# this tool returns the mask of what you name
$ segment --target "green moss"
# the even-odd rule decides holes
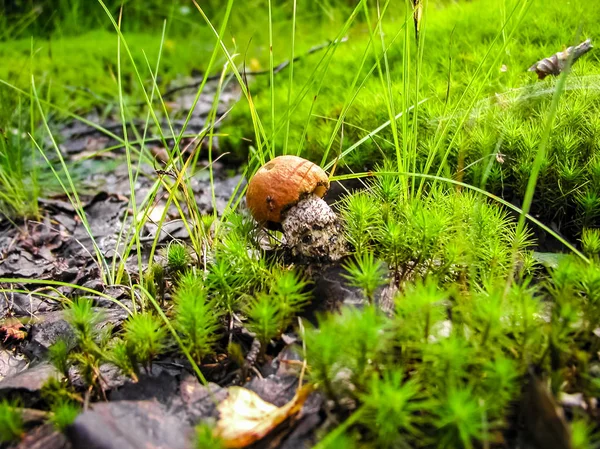
[[[358,253],[364,245],[369,245],[377,255],[387,262],[401,280],[433,274],[442,279],[470,278],[474,283],[505,276],[511,270],[512,258],[512,242],[515,237],[516,223],[505,211],[495,205],[487,203],[475,195],[468,192],[454,194],[439,190],[427,198],[402,202],[401,198],[393,202],[382,201],[381,186],[385,183],[383,175],[382,180],[374,182],[372,194],[358,193],[355,197],[365,196],[373,210],[386,210],[386,218],[373,223],[368,231],[351,224],[360,219],[360,210],[352,209],[354,202],[352,197],[342,203],[342,215],[350,226],[346,226],[350,243],[361,241],[363,246],[354,245]],[[527,234],[517,245],[519,258],[524,259],[531,241]]]
[[[282,269],[275,268],[271,274],[272,279],[269,289],[257,292],[254,297],[249,298],[243,309],[248,318],[247,328],[254,333],[261,344],[260,358],[264,355],[268,345],[272,339],[277,338],[293,323],[295,317],[302,311],[309,301],[309,295],[304,291],[307,283],[301,280],[295,273]]]
[[[516,219],[497,204],[465,188],[413,178],[398,170],[434,173],[485,188],[516,203],[525,193],[543,133],[555,81],[533,82],[534,75],[525,71],[530,64],[571,41],[582,11],[557,4],[532,4],[529,15],[518,25],[514,16],[503,34],[499,34],[501,21],[512,13],[513,1],[480,0],[472,2],[430,2],[421,67],[410,63],[407,78],[403,79],[403,9],[392,10],[381,23],[386,44],[401,32],[381,63],[391,69],[380,77],[374,63],[381,50],[365,52],[369,31],[365,17],[352,24],[348,42],[338,44],[336,53],[318,52],[295,64],[291,114],[286,113],[289,84],[285,72],[275,75],[275,113],[272,117],[269,77],[251,79],[250,90],[268,140],[279,153],[288,140],[288,147],[318,161],[327,150],[329,162],[418,98],[428,100],[397,121],[398,135],[388,126],[373,134],[340,161],[343,170],[362,170],[380,164],[363,191],[352,193],[337,205],[352,253],[345,263],[347,283],[362,289],[365,297],[374,303],[377,288],[388,282],[397,289],[386,313],[373,304],[318,316],[318,327],[298,326],[306,347],[307,375],[328,398],[329,414],[341,420],[356,412],[357,419],[333,439],[367,447],[478,447],[491,443],[509,424],[510,408],[518,404],[531,364],[547,375],[554,393],[578,391],[587,398],[599,396],[593,356],[600,349],[595,332],[600,326],[600,282],[597,223],[600,192],[600,96],[595,87],[599,65],[593,53],[578,61],[557,110],[557,118],[542,167],[533,212],[567,230],[585,229],[581,236],[582,248],[592,263],[567,257],[547,273],[532,261],[530,232],[517,235]],[[231,213],[213,222],[211,217],[193,229],[202,250],[192,258],[185,244],[171,243],[166,252],[167,270],[151,265],[143,281],[151,295],[136,295],[135,309],[116,338],[111,327],[98,330],[99,318],[91,299],[74,299],[65,314],[76,333],[75,349],[59,342],[50,352],[53,363],[65,374],[74,363],[89,387],[97,386],[101,363],[110,362],[135,379],[140,363],[146,366],[170,348],[166,329],[172,330],[181,351],[200,364],[226,346],[245,379],[251,358],[237,332],[242,325],[261,342],[263,360],[269,344],[297,322],[310,298],[300,267],[292,268],[264,247],[279,245],[278,235],[265,235],[243,213]],[[109,115],[116,95],[114,33],[98,30],[76,37],[34,41],[33,67],[29,65],[30,41],[0,43],[0,53],[9,63],[0,74],[27,90],[30,71],[36,75],[43,96],[73,111],[102,106]],[[202,25],[169,34],[165,43],[161,86],[196,66],[202,70],[214,43],[210,31]],[[268,68],[269,53],[264,8],[236,8],[225,44],[244,54],[251,68]],[[347,10],[330,2],[302,0],[298,36],[312,35],[297,42],[297,55],[326,37],[333,39]],[[255,136],[248,104],[239,103],[225,124],[222,142],[240,154],[248,149],[241,139]],[[159,40],[154,28],[146,34],[125,26],[127,40],[144,80],[150,80],[142,49],[154,63]],[[275,61],[289,58],[289,5],[275,11]],[[128,104],[144,99],[129,62],[124,60],[124,93]],[[8,439],[20,436],[23,430],[11,404],[3,403],[1,410]],[[57,426],[63,430],[76,416],[76,406],[56,401]],[[573,447],[585,447],[591,431],[584,419],[575,421]],[[198,447],[217,445],[210,425],[198,428]],[[596,33],[599,13],[592,9],[584,17],[583,34]],[[69,395],[58,381],[47,387],[46,394]],[[168,288],[173,307],[152,301]],[[253,31],[261,28],[247,53],[241,52]],[[65,91],[64,86],[89,86],[94,94],[77,89]],[[333,137],[339,115],[347,109],[343,124]],[[415,52],[410,29],[408,48]],[[269,135],[274,118],[276,134]]]
[[[174,241],[170,242],[165,251],[166,259],[166,264],[169,274],[176,280],[188,267],[191,261],[191,251],[189,247],[183,243]]]
[[[128,348],[128,353],[132,355],[135,362],[142,364],[145,368],[149,367],[153,359],[162,353],[165,350],[167,333],[160,318],[150,313],[146,312],[137,314],[129,318],[124,324],[124,340]]]
[[[118,103],[117,68],[117,49],[118,37],[99,2],[86,2],[79,5],[81,15],[74,30],[56,30],[48,36],[47,31],[31,35],[24,29],[21,39],[11,32],[11,39],[3,42],[0,34],[0,58],[4,62],[0,68],[0,79],[28,92],[33,74],[40,96],[57,106],[73,112],[84,113],[94,108],[102,113],[110,113]],[[168,20],[165,42],[162,48],[159,81],[164,93],[168,84],[176,78],[204,71],[216,43],[216,38],[193,6],[182,13],[179,7],[166,7],[159,2],[153,4],[132,2],[124,11],[124,37],[148,92],[151,87],[152,78],[148,64],[154,71],[161,46],[163,18]],[[224,41],[232,54],[244,52],[249,71],[268,68],[268,18],[263,9],[241,3],[236,3]],[[302,52],[327,38],[327,32],[313,28],[315,21],[338,23],[341,12],[337,11],[330,17],[319,17],[307,9],[298,9],[298,32],[309,37],[298,42],[296,52]],[[274,9],[274,34],[281,37],[272,42],[277,64],[289,57],[290,44],[288,40],[291,11],[283,7]],[[121,66],[125,101],[133,104],[144,103],[144,95],[123,45]],[[216,27],[222,18],[221,2],[213,4],[202,4]],[[54,20],[71,15],[65,3],[72,3],[74,9],[79,2],[66,2],[56,10]],[[7,102],[15,102],[15,94],[0,84],[0,93],[8,91]],[[221,54],[213,70],[220,71],[225,60]],[[114,14],[118,14],[118,8],[108,6]],[[91,20],[94,24],[84,25],[83,19]],[[4,25],[0,19],[0,33]]]
[[[373,303],[374,295],[377,289],[386,284],[385,274],[385,270],[382,262],[374,259],[373,253],[368,252],[363,254],[358,253],[355,261],[348,262],[344,267],[347,273],[343,275],[348,279],[349,284],[362,290],[364,297],[371,303]]]
[[[593,332],[598,323],[598,312],[589,308],[599,299],[597,288],[598,267],[573,259],[566,259],[544,280],[544,287],[531,287],[527,280],[509,284],[500,276],[498,284],[458,289],[456,283],[446,289],[439,287],[439,280],[431,277],[415,283],[397,296],[394,311],[390,316],[370,307],[361,312],[353,308],[343,309],[341,313],[320,317],[318,329],[307,329],[305,342],[311,377],[335,403],[334,410],[343,413],[359,409],[359,425],[363,443],[379,447],[462,447],[478,447],[481,442],[490,441],[508,426],[513,407],[522,399],[521,385],[527,381],[529,365],[533,364],[550,374],[556,395],[574,385],[585,394],[595,395],[597,382],[592,380],[588,347],[595,339]],[[590,437],[591,429],[585,421],[574,423],[573,443],[578,447]]]
[[[443,5],[431,2],[427,11],[422,64],[416,68],[414,42],[410,42],[411,54],[407,92],[404,86],[403,57],[404,37],[401,33],[387,51],[390,84],[379,79],[376,69],[370,76],[368,70],[374,67],[375,57],[371,48],[359,79],[360,89],[350,89],[368,43],[368,32],[364,23],[358,22],[351,30],[348,42],[339,46],[325,71],[319,55],[312,55],[294,69],[293,113],[287,112],[288,82],[282,77],[275,82],[276,134],[272,140],[276,153],[283,151],[286,125],[289,119],[291,152],[301,151],[307,158],[319,161],[329,146],[335,124],[348,102],[352,100],[344,117],[343,131],[334,136],[330,160],[389,120],[390,91],[397,112],[419,100],[426,100],[408,120],[408,135],[404,135],[403,120],[398,121],[400,146],[405,145],[418,156],[407,165],[408,171],[437,173],[487,187],[491,191],[508,199],[522,198],[541,137],[541,133],[556,81],[550,78],[540,82],[527,69],[533,62],[555,53],[574,40],[582,16],[582,37],[598,35],[599,11],[561,5],[532,3],[522,22],[517,24],[517,13],[511,17],[505,30],[501,32],[502,21],[509,17],[516,2],[499,3],[488,0]],[[559,107],[546,162],[542,166],[533,212],[547,222],[554,222],[567,234],[580,232],[582,225],[590,226],[593,219],[591,205],[579,206],[581,194],[586,194],[593,178],[590,169],[598,158],[598,109],[600,101],[595,82],[600,66],[593,52],[576,62]],[[395,157],[394,137],[389,126],[369,138],[340,161],[340,165],[354,171],[370,168],[386,157]],[[255,139],[248,105],[243,102],[235,107],[224,127],[226,148],[237,152]],[[270,87],[267,79],[256,79],[251,85],[254,104],[265,129],[270,130]],[[383,20],[386,44],[390,44],[404,23],[401,9]],[[418,79],[419,93],[415,91]]]
[[[183,343],[196,361],[200,362],[205,357],[213,354],[222,329],[220,318],[224,312],[218,309],[216,299],[208,299],[202,278],[190,272],[185,275],[180,281],[174,296],[175,308],[174,324],[181,336]]]
[[[25,433],[22,415],[21,412],[16,403],[10,402],[5,399],[0,402],[0,441],[4,443],[18,441]]]
[[[197,425],[195,429],[195,436],[194,449],[220,449],[225,447],[225,445],[221,438],[215,435],[214,428],[214,424],[204,422]]]
[[[63,376],[68,377],[68,373],[70,365],[69,354],[70,350],[69,343],[65,338],[61,338],[49,347],[48,353],[48,357],[53,366],[57,369],[57,371],[63,375]]]
[[[71,402],[66,401],[57,403],[52,407],[52,414],[51,421],[56,429],[64,433],[68,427],[74,422],[77,417],[81,412],[81,408],[77,405]]]
[[[6,63],[0,71],[0,79],[27,91],[33,74],[40,95],[56,104],[73,112],[84,112],[95,106],[106,108],[116,103],[118,91],[116,74],[117,70],[117,35],[108,31],[90,31],[76,38],[70,37],[56,40],[30,39],[0,43],[0,56]],[[167,39],[164,44],[163,53],[164,60],[161,66],[161,77],[166,82],[181,74],[189,74],[199,63],[193,59],[179,58],[179,54],[202,54],[207,51],[202,42],[210,37],[205,33],[197,39],[179,40]],[[148,67],[144,57],[144,52],[154,71],[162,37],[159,33],[126,33],[127,44],[131,49],[136,65],[145,79],[150,79]],[[125,54],[122,62],[125,75],[123,79],[125,93],[137,102],[143,101],[143,94],[134,77],[132,66]],[[29,56],[33,50],[33,57]]]

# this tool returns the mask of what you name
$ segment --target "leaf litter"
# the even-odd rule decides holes
[[[222,436],[230,447],[245,447],[276,431],[280,439],[289,433],[301,415],[300,411],[314,388],[308,384],[298,389],[292,398],[288,398],[290,382],[269,381],[268,394],[262,382],[224,388],[206,388],[185,375],[189,368],[183,359],[169,359],[158,362],[135,382],[119,374],[111,364],[100,365],[96,374],[110,402],[92,404],[72,427],[67,440],[47,425],[37,426],[26,434],[22,444],[50,449],[88,447],[116,448],[135,447],[189,447],[192,426],[202,420],[219,418]],[[0,303],[4,318],[0,325],[0,337],[5,348],[0,376],[0,395],[6,396],[27,393],[25,406],[38,404],[42,387],[48,380],[62,377],[47,361],[50,347],[62,339],[72,342],[76,334],[63,315],[63,301],[77,293],[76,285],[109,294],[126,304],[131,301],[126,290],[117,293],[100,281],[98,268],[93,258],[93,244],[74,207],[63,194],[40,200],[42,221],[25,221],[17,226],[6,220],[0,221],[0,278],[21,278],[18,283],[0,283],[0,288],[14,291],[0,294]],[[60,130],[62,142],[60,148],[67,160],[79,165],[77,169],[86,175],[79,181],[84,188],[80,196],[89,227],[104,257],[109,258],[123,249],[116,244],[123,219],[131,211],[129,201],[129,174],[123,162],[124,153],[115,139],[106,136],[90,125],[72,121]],[[142,253],[146,264],[150,246],[159,228],[153,224],[166,211],[166,220],[160,230],[159,243],[163,245],[174,239],[186,240],[188,236],[178,211],[173,205],[165,211],[165,194],[160,193],[140,238]],[[241,175],[230,175],[230,167],[220,161],[212,162],[217,213],[222,213],[240,181]],[[201,213],[212,214],[213,198],[209,176],[201,170],[189,180]],[[103,326],[118,329],[126,316],[121,309],[105,299],[91,294],[98,311],[103,313]],[[198,134],[204,126],[214,90],[197,105],[187,131]],[[135,187],[138,200],[148,193],[157,174],[154,168],[143,167]],[[185,112],[196,92],[183,86],[177,99],[172,102],[172,110]],[[228,376],[216,363],[213,368],[213,378],[231,379],[241,385],[250,377]],[[84,388],[83,373],[70,369],[69,376],[72,384]],[[102,126],[122,137],[121,122],[109,120]],[[239,94],[234,90],[226,94],[218,113],[223,114],[227,109],[224,104],[235,100]],[[158,143],[150,148],[155,155],[159,166],[164,148]],[[269,380],[285,376],[294,383],[298,379],[283,372],[270,375]],[[75,287],[53,286],[52,281],[73,283]],[[305,426],[308,433],[322,421],[318,419]],[[135,250],[127,263],[134,268],[137,264]],[[261,398],[260,394],[279,403],[285,400],[285,404],[277,406]],[[85,117],[92,122],[103,122],[100,116]],[[200,160],[198,166],[207,166],[208,162]],[[132,126],[143,126],[142,122],[134,122]],[[318,404],[310,413],[317,414]],[[183,125],[175,120],[175,127]],[[161,437],[156,429],[163,429]]]
[[[300,445],[313,438],[316,430],[324,424],[322,399],[303,413],[310,398],[320,397],[311,384],[296,387],[292,398],[288,398],[289,385],[279,381],[292,371],[293,362],[303,365],[302,359],[285,360],[279,357],[288,351],[296,339],[290,338],[290,344],[279,350],[279,355],[256,369],[257,376],[248,381],[248,375],[233,377],[239,385],[231,385],[219,360],[214,365],[216,382],[201,386],[196,378],[188,376],[189,368],[184,359],[170,358],[156,363],[135,382],[111,373],[107,365],[98,368],[109,402],[94,404],[81,415],[71,428],[68,441],[57,437],[58,433],[41,426],[30,432],[24,441],[39,443],[36,435],[42,433],[47,449],[72,447],[127,448],[189,447],[193,425],[208,419],[216,420],[215,434],[230,448],[255,447],[279,447],[289,435],[307,413],[311,415],[300,435]],[[98,285],[99,273],[90,257],[93,246],[73,207],[63,195],[41,201],[44,213],[42,222],[27,222],[17,228],[5,221],[0,221],[0,277],[18,277],[32,279],[61,280],[82,286],[91,285],[99,292],[107,291],[111,286]],[[107,137],[91,126],[73,122],[61,130],[63,141],[60,149],[71,160],[82,164],[90,174],[84,182],[90,191],[83,198],[83,206],[93,234],[104,256],[111,257],[121,250],[116,244],[123,217],[131,212],[128,200],[130,185],[126,167],[120,165],[114,171],[101,168],[108,160],[123,158],[123,148],[104,149],[117,146],[118,141]],[[4,344],[22,344],[27,360],[16,358],[5,348],[4,353],[12,366],[0,382],[0,393],[9,394],[24,390],[36,395],[48,378],[61,377],[50,365],[44,362],[49,348],[60,337],[72,335],[74,331],[63,318],[61,302],[75,290],[51,290],[49,285],[42,286],[50,294],[42,302],[47,308],[43,310],[23,307],[24,298],[0,297],[5,318],[0,326]],[[570,448],[568,427],[562,410],[540,379],[531,374],[530,381],[523,395],[524,425],[537,447]],[[172,205],[167,211],[163,198],[151,210],[149,223],[140,235],[144,258],[148,255],[149,242],[160,232],[159,241],[164,244],[173,239],[185,240],[188,236],[177,211]],[[336,309],[342,304],[365,305],[360,293],[343,279],[340,265],[313,268],[325,275],[317,276],[316,286],[328,308]],[[240,175],[230,177],[225,163],[213,163],[217,209],[221,214],[240,179]],[[191,180],[196,201],[202,213],[212,213],[212,197],[209,180],[201,176]],[[197,106],[188,130],[198,134],[204,126],[212,97]],[[136,186],[136,196],[141,199],[149,190],[157,171],[146,168]],[[110,313],[104,324],[118,328],[125,318],[121,310],[110,304],[104,304]],[[191,105],[192,93],[188,92],[169,104],[173,109],[185,111]],[[159,162],[164,162],[166,149],[158,144],[149,148]],[[121,123],[115,120],[104,123],[104,127],[122,137]],[[415,31],[418,39],[420,2],[415,1]],[[151,222],[156,221],[166,211],[167,221],[160,230]],[[241,339],[250,349],[256,340],[241,335]],[[27,290],[41,287],[23,281],[19,287]],[[258,386],[267,383],[272,390],[268,394]],[[142,121],[134,121],[132,126],[143,131]],[[74,383],[81,381],[82,373],[73,373]],[[121,292],[116,298],[126,300],[127,292]],[[88,116],[89,121],[99,122],[99,116]],[[379,296],[389,303],[389,296],[379,292]],[[541,78],[539,62],[535,70]],[[176,132],[183,123],[175,122]],[[132,267],[138,263],[132,255]],[[97,297],[93,299],[97,305],[102,299]],[[37,318],[24,324],[33,315]],[[229,102],[238,94],[232,93]]]

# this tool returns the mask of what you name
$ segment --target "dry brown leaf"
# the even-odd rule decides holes
[[[279,425],[287,419],[296,415],[301,409],[308,395],[313,391],[313,387],[308,384],[300,388],[292,400],[282,407],[278,407],[261,399],[256,393],[241,387],[232,387],[228,389],[229,397],[218,406],[220,417],[215,430],[216,434],[223,440],[225,448],[243,448],[263,438]]]
[[[27,336],[27,332],[24,330],[24,326],[22,322],[17,318],[12,317],[4,320],[0,326],[0,332],[5,334],[4,342],[10,339],[17,340],[23,340]]]

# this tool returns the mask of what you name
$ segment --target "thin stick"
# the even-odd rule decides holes
[[[346,36],[338,41],[330,41],[311,47],[306,53],[284,61],[273,68],[273,74],[279,73],[291,64],[296,62],[311,54],[315,53],[324,49],[331,45],[345,42],[349,39]],[[185,89],[198,87],[203,81],[213,81],[218,80],[221,76],[221,74],[216,74],[201,78],[192,83],[176,87],[167,91],[163,94],[163,98],[167,97],[175,93]],[[271,70],[265,69],[266,70],[248,71],[249,72],[244,71],[245,75],[249,75],[253,76],[270,74]]]

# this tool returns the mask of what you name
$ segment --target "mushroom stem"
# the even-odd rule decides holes
[[[341,259],[347,252],[346,241],[342,234],[341,224],[337,216],[325,201],[315,194],[309,194],[295,205],[285,212],[282,224],[283,231],[286,241],[294,256],[302,256],[307,258],[333,261]]]

